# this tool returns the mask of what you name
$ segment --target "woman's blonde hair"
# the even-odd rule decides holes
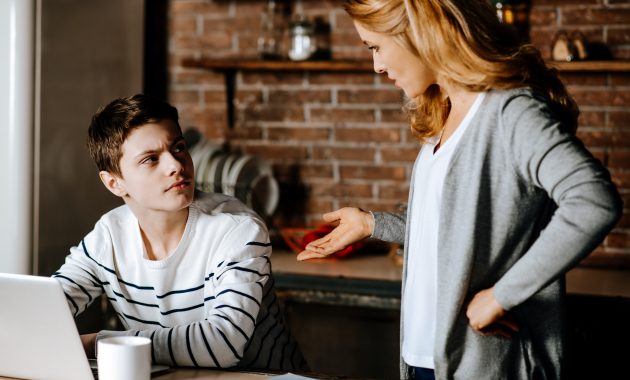
[[[369,30],[391,36],[402,46],[418,56],[423,63],[445,80],[473,91],[529,87],[538,95],[546,99],[552,111],[568,131],[575,132],[579,113],[576,103],[568,94],[555,69],[548,67],[535,47],[529,44],[518,46],[513,36],[499,21],[488,0],[346,0],[344,8],[353,19]],[[439,133],[450,111],[450,103],[437,85],[433,85],[422,95],[414,99],[407,108],[412,130],[421,142]]]

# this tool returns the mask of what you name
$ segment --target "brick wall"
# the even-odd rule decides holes
[[[236,76],[235,128],[227,128],[224,74],[207,70],[182,67],[182,58],[255,57],[261,14],[265,4],[264,0],[171,0],[169,11],[169,100],[180,109],[183,127],[197,127],[207,138],[232,150],[261,156],[270,160],[281,187],[281,204],[270,224],[276,227],[318,224],[321,213],[347,205],[353,205],[373,210],[394,210],[406,200],[412,165],[419,146],[409,132],[402,111],[403,95],[386,80],[370,72],[342,73],[318,72],[238,72]],[[628,205],[630,201],[630,73],[564,73],[563,77],[582,109],[579,136],[597,157],[608,166]],[[616,59],[630,59],[630,3],[626,0],[533,0],[531,15],[531,40],[548,58],[553,37],[558,30],[581,31],[592,42],[605,44]],[[339,59],[370,59],[369,53],[359,40],[351,21],[339,6],[343,1],[303,0],[293,2],[293,12],[300,11],[309,16],[323,16],[331,24],[333,57]],[[626,212],[623,220],[598,251],[605,254],[630,253],[630,212]]]

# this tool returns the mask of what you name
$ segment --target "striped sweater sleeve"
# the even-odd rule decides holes
[[[271,253],[271,246],[266,229],[262,224],[250,218],[241,221],[223,237],[217,251],[211,257],[205,295],[206,311],[204,319],[183,325],[117,332],[101,331],[97,339],[107,336],[124,334],[151,337],[153,344],[153,362],[175,366],[215,367],[222,368],[235,366],[242,359],[244,351],[254,331],[265,285],[269,280],[271,271],[269,257]],[[178,272],[184,277],[186,272]]]
[[[71,311],[75,317],[86,310],[92,302],[98,298],[103,292],[103,285],[107,285],[96,276],[99,272],[98,263],[93,257],[86,253],[84,240],[77,246],[71,248],[70,253],[66,258],[65,262],[59,270],[52,275],[61,284]],[[86,238],[98,235],[98,231],[94,230]]]

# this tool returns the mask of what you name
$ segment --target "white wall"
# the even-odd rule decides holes
[[[0,150],[0,246],[0,272],[23,273],[31,273],[32,178],[34,71],[35,0],[0,0],[0,50],[3,56],[0,60],[0,142],[2,146]]]

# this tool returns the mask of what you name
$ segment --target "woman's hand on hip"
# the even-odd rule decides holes
[[[351,244],[366,238],[372,235],[374,228],[374,218],[372,214],[358,208],[344,207],[344,208],[322,215],[325,222],[337,226],[332,231],[323,237],[309,243],[302,252],[298,254],[297,259],[299,261],[315,258],[322,258],[345,248]]]
[[[495,298],[493,288],[489,288],[481,291],[476,294],[471,301],[468,306],[466,313],[469,320],[469,324],[473,330],[482,335],[499,335],[509,338],[519,330],[519,325],[511,316],[508,312],[501,307]]]

